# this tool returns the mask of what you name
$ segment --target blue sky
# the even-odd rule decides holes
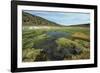
[[[57,23],[63,25],[72,25],[79,24],[90,23],[90,14],[88,13],[84,13],[70,12],[57,12],[43,11],[39,11],[29,10],[25,10],[23,11],[29,13],[33,15],[39,16],[46,19]]]

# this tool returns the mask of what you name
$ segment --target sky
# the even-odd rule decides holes
[[[47,11],[42,11],[28,10],[24,10],[24,12],[30,13],[30,14],[38,16],[46,19],[57,23],[63,25],[72,25],[81,24],[90,23],[90,14],[89,13],[85,13],[71,12],[61,12]]]

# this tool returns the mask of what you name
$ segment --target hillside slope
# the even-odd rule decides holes
[[[60,25],[51,21],[45,19],[41,17],[34,15],[24,12],[22,12],[22,25],[25,26],[60,26]]]

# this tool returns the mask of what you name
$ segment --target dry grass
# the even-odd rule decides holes
[[[87,40],[85,41],[90,41],[90,37],[89,36],[85,34],[80,32],[77,32],[73,34],[72,37],[78,39]]]

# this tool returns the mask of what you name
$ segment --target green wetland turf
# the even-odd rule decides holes
[[[90,31],[89,27],[54,27],[56,26],[48,28],[34,29],[35,28],[29,29],[28,27],[23,29],[22,32],[22,61],[25,62],[29,62],[46,61],[50,61],[67,60],[74,60],[89,59],[90,57]]]

